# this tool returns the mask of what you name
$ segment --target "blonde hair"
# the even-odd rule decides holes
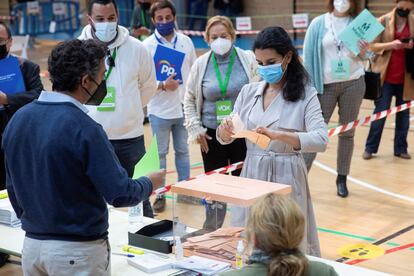
[[[213,26],[221,24],[222,25],[226,28],[230,35],[233,41],[236,37],[236,34],[233,24],[229,18],[224,16],[215,16],[211,18],[210,18],[207,23],[205,33],[205,40],[208,41],[209,39],[210,31]]]
[[[273,194],[268,194],[256,202],[252,207],[247,224],[246,229],[247,238],[250,245],[254,244],[254,247],[261,250],[271,258],[268,269],[268,275],[273,276],[285,275],[288,276],[296,276],[305,275],[308,265],[308,261],[304,254],[300,252],[298,248],[304,236],[305,219],[301,211],[296,203],[290,197]]]

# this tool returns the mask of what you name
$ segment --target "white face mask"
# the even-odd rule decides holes
[[[220,38],[216,38],[210,45],[210,47],[213,52],[219,55],[223,55],[229,52],[232,46],[232,41],[228,39]]]
[[[98,39],[103,42],[108,42],[115,38],[115,37],[117,33],[117,22],[99,22],[95,23],[94,21],[95,30],[96,30],[95,34]]]
[[[344,13],[348,11],[350,7],[350,3],[349,0],[334,0],[334,2],[333,4],[335,9],[340,13]]]

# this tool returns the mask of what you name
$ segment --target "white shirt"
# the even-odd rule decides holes
[[[322,51],[324,78],[324,84],[327,84],[352,80],[358,79],[365,74],[363,61],[359,57],[354,55],[344,44],[341,44],[341,50],[338,54],[337,43],[338,39],[339,40],[338,36],[352,20],[349,16],[347,17],[336,17],[331,13],[325,14],[325,24],[326,32],[323,38],[322,45]],[[348,59],[350,62],[350,75],[349,79],[337,79],[333,78],[332,73],[332,61],[340,59],[340,54],[342,57],[342,59]]]
[[[87,113],[90,111],[76,99],[75,98],[65,94],[59,92],[53,91],[42,91],[38,99],[38,101],[43,102],[54,102],[58,103],[63,102],[68,102],[73,104],[78,108],[84,112]]]
[[[102,125],[110,140],[119,140],[135,138],[144,135],[144,126],[143,128],[144,115],[143,108],[156,91],[156,81],[155,70],[151,56],[142,43],[135,38],[130,36],[128,30],[122,26],[118,26],[118,35],[115,41],[108,46],[112,55],[115,49],[117,49],[116,53],[115,64],[110,75],[106,81],[107,87],[115,90],[115,111],[99,111],[97,106],[86,106],[89,110],[89,116]],[[87,25],[78,39],[84,40],[93,38],[91,25]]]
[[[142,42],[153,58],[154,57],[158,43],[157,37],[162,43],[162,45],[173,49],[175,43],[175,50],[185,53],[185,57],[182,66],[181,71],[183,82],[176,91],[165,91],[159,90],[150,101],[148,105],[148,113],[164,119],[174,119],[183,117],[182,105],[184,96],[186,83],[189,75],[192,64],[196,61],[196,55],[195,48],[191,40],[188,36],[175,32],[174,36],[170,42],[160,35],[156,29],[154,33]]]

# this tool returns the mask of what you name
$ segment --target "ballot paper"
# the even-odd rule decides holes
[[[13,227],[20,227],[21,223],[19,219],[18,219],[14,210],[8,197],[1,199],[0,200],[0,223]]]
[[[190,256],[192,257],[184,258],[183,260],[176,263],[176,267],[195,271],[202,274],[203,275],[215,275],[225,271],[229,269],[230,268],[230,264],[228,263],[222,262],[201,257],[197,256]]]
[[[267,149],[271,140],[270,139],[270,138],[265,135],[257,133],[253,131],[247,130],[239,115],[238,114],[234,114],[232,115],[232,119],[233,129],[234,135],[232,135],[232,138],[245,138],[249,140],[251,142],[257,145],[262,149]]]

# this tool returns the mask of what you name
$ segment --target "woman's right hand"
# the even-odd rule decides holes
[[[212,139],[209,135],[205,133],[206,134],[200,134],[197,139],[197,141],[200,145],[201,147],[201,151],[207,154],[209,150],[208,144],[207,140],[211,140]]]
[[[233,133],[234,128],[231,117],[228,117],[224,119],[218,128],[218,134],[221,139],[225,142],[229,142],[232,138],[232,135],[234,135],[234,131]]]
[[[405,47],[405,43],[402,42],[398,39],[393,40],[395,41],[390,42],[390,49],[392,50],[396,50],[403,49]]]

